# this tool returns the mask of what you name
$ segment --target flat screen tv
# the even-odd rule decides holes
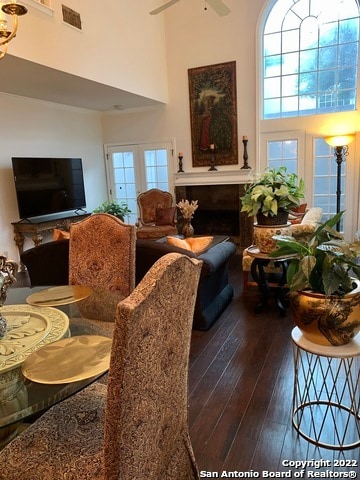
[[[82,158],[47,158],[13,157],[12,162],[17,199],[19,215],[21,219],[25,219],[68,211],[76,211],[86,208],[86,203],[82,163]]]

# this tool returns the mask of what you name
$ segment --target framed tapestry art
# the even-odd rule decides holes
[[[188,69],[191,127],[192,149],[192,163],[193,167],[207,166],[212,164],[212,155],[215,151],[216,159],[216,165],[232,165],[238,163],[237,124],[236,82],[236,61]]]

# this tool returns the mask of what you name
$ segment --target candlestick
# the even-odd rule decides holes
[[[247,148],[248,140],[246,136],[243,136],[242,143],[243,141],[244,148],[243,157],[244,163],[241,169],[251,169],[251,168],[248,164],[248,157]]]
[[[181,152],[180,151],[178,155],[179,163],[179,168],[177,173],[179,173],[184,172],[183,167],[182,158],[183,160],[183,153]]]
[[[214,144],[210,144],[211,160],[211,165],[208,171],[217,171],[217,169],[215,165],[216,164],[215,157],[215,146]]]

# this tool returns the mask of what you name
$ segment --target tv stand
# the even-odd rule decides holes
[[[25,239],[26,239],[25,235],[31,235],[35,247],[36,246],[42,243],[43,238],[42,233],[47,232],[51,232],[56,228],[67,230],[69,229],[71,223],[77,222],[89,216],[90,214],[85,212],[82,214],[75,212],[66,216],[60,215],[51,219],[39,218],[41,217],[30,219],[23,219],[17,222],[12,222],[15,236],[14,235],[14,240],[18,249],[19,255],[20,257],[24,249]],[[25,266],[20,262],[20,271],[25,271]]]
[[[74,214],[78,216],[81,215],[88,213],[82,208],[78,208],[80,209],[76,209],[74,213],[76,213]]]

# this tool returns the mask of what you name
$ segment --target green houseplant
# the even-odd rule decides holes
[[[124,221],[125,217],[131,213],[131,211],[128,207],[126,203],[124,202],[119,203],[113,200],[109,201],[107,201],[103,202],[100,206],[93,210],[93,213],[108,213],[117,217]]]
[[[287,275],[287,281],[290,292],[289,296],[294,312],[296,323],[309,340],[326,345],[342,345],[349,342],[352,337],[360,330],[360,266],[357,261],[360,254],[360,240],[356,238],[355,242],[347,242],[342,235],[333,228],[345,212],[341,212],[323,223],[319,224],[307,242],[302,242],[290,236],[273,236],[278,248],[268,255],[273,258],[289,256]]]
[[[286,167],[283,166],[278,168],[268,168],[263,172],[255,176],[254,181],[245,187],[244,195],[240,199],[242,203],[241,212],[245,212],[250,216],[256,216],[259,224],[259,214],[266,217],[274,217],[283,212],[287,213],[298,206],[302,198],[304,198],[304,182],[294,173],[288,173]],[[286,224],[287,219],[281,223]]]

